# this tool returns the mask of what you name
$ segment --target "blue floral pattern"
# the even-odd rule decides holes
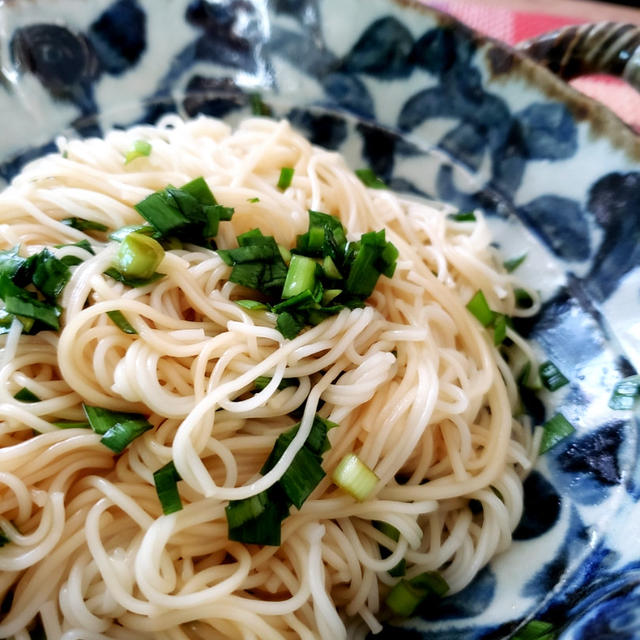
[[[275,117],[287,117],[316,144],[343,152],[354,167],[369,166],[395,189],[448,201],[464,209],[480,207],[496,229],[509,224],[513,234],[530,234],[539,260],[554,266],[558,282],[544,289],[544,306],[536,318],[520,321],[517,328],[558,365],[571,382],[561,392],[523,399],[537,422],[560,410],[576,425],[577,433],[545,455],[525,482],[525,513],[515,532],[513,547],[486,567],[466,589],[399,627],[387,626],[379,638],[458,640],[507,638],[530,617],[551,621],[564,639],[640,638],[640,473],[638,462],[637,414],[609,410],[607,400],[614,384],[640,364],[640,353],[623,329],[640,321],[640,142],[604,109],[568,89],[543,70],[437,12],[386,0],[274,0],[267,5],[259,0],[201,0],[154,3],[150,0],[118,0],[80,11],[72,0],[55,3],[33,0],[28,14],[13,2],[0,7],[4,26],[3,57],[7,64],[0,89],[0,107],[5,115],[6,134],[0,144],[0,177],[8,182],[27,161],[53,150],[55,135],[99,135],[110,127],[152,121],[167,112],[237,119],[250,112],[251,96],[258,91]],[[617,295],[631,281],[634,297]],[[522,275],[536,284],[536,269]]]

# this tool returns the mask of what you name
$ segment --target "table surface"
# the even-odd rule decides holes
[[[586,0],[422,0],[427,4],[450,14],[478,31],[509,44],[514,44],[570,24],[604,21],[613,21],[640,24],[640,9]],[[630,126],[640,133],[640,95],[623,81],[605,76],[586,76],[570,81],[574,88],[605,104]]]

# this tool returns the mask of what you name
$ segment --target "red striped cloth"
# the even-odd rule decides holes
[[[432,6],[446,12],[479,31],[509,44],[513,44],[569,24],[588,22],[588,16],[580,18],[520,11],[514,11],[505,6],[494,7],[479,5],[470,0],[433,0],[426,3]],[[574,87],[593,98],[606,104],[626,122],[640,132],[640,94],[619,79],[599,75],[579,78],[570,82]]]

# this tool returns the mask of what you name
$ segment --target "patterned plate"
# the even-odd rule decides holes
[[[531,617],[552,622],[563,639],[640,638],[640,472],[638,468],[637,414],[610,410],[607,404],[614,384],[640,365],[640,140],[603,107],[583,97],[538,66],[503,45],[484,38],[443,15],[408,2],[382,0],[213,0],[17,1],[0,6],[1,43],[0,112],[4,115],[0,152],[0,176],[9,181],[26,161],[53,149],[56,135],[100,135],[110,127],[153,121],[168,111],[190,116],[202,113],[237,121],[257,107],[291,119],[313,142],[343,152],[355,168],[369,166],[394,188],[447,201],[464,209],[479,207],[487,213],[505,258],[530,252],[521,275],[540,289],[545,302],[540,316],[518,327],[570,378],[570,386],[544,397],[532,408],[539,421],[561,409],[578,431],[542,458],[525,485],[525,513],[511,549],[494,560],[468,588],[398,629],[387,628],[379,637],[444,640],[507,637]]]

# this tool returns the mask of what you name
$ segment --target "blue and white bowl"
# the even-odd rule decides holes
[[[576,433],[542,457],[525,484],[525,512],[511,548],[486,567],[469,587],[400,628],[387,628],[379,637],[443,640],[505,638],[532,617],[552,623],[560,637],[569,639],[640,638],[640,472],[638,466],[637,414],[607,407],[613,386],[640,366],[640,140],[605,108],[586,98],[519,53],[483,37],[444,15],[406,1],[358,0],[125,0],[92,2],[27,0],[2,4],[0,112],[3,116],[0,144],[0,176],[8,182],[28,160],[54,149],[56,135],[100,135],[110,128],[154,121],[168,111],[190,116],[202,113],[236,121],[247,115],[258,94],[276,117],[287,117],[315,143],[341,151],[355,167],[369,166],[394,188],[485,211],[505,258],[530,253],[519,274],[542,291],[542,313],[518,328],[571,379],[568,388],[544,395],[535,410],[539,421],[559,410],[576,426]]]

